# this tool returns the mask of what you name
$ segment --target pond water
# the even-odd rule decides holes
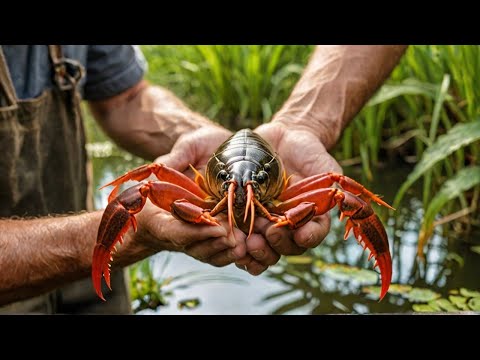
[[[148,309],[140,311],[139,314],[277,314],[386,313],[411,312],[413,302],[425,302],[440,297],[447,299],[461,288],[479,291],[480,254],[473,252],[470,247],[480,244],[479,232],[460,236],[453,233],[446,238],[439,227],[427,246],[425,262],[419,261],[416,256],[418,234],[423,213],[419,194],[414,192],[406,197],[392,218],[386,210],[374,205],[375,210],[384,223],[389,237],[393,263],[392,284],[403,284],[407,287],[394,286],[380,303],[376,287],[380,284],[379,274],[373,271],[373,261],[367,262],[368,252],[364,252],[352,236],[343,242],[344,222],[339,221],[337,211],[332,211],[332,225],[330,233],[320,246],[299,257],[283,257],[280,262],[259,276],[254,277],[232,265],[222,268],[216,268],[179,253],[161,253],[151,258],[154,276],[160,279],[194,273],[165,287],[167,304],[154,310]],[[93,154],[95,204],[97,208],[105,207],[108,190],[98,191],[98,187],[142,163],[139,159],[127,156],[112,156],[107,143],[96,147],[91,149]],[[397,190],[410,169],[397,166],[389,166],[376,170],[373,183],[367,184],[362,178],[360,169],[353,167],[344,168],[346,174],[362,182],[376,193],[384,195],[385,200],[391,204]],[[181,306],[185,301],[193,306]],[[472,310],[466,306],[463,310]],[[102,152],[102,145],[107,149]]]

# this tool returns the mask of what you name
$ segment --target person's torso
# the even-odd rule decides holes
[[[81,64],[69,60],[65,64],[60,52],[63,48],[45,45],[25,46],[2,46],[0,54],[0,217],[27,217],[71,213],[87,210],[93,210],[88,193],[89,181],[87,175],[87,156],[85,148],[85,137],[80,106],[79,82],[81,85],[83,70]],[[68,285],[69,290],[52,292],[43,296],[12,304],[0,310],[0,312],[28,312],[53,313],[58,311],[65,312],[82,312],[81,307],[86,308],[89,313],[99,304],[89,280],[85,279]],[[85,61],[87,57],[87,47],[80,46],[65,49]],[[123,283],[123,275],[119,281]]]

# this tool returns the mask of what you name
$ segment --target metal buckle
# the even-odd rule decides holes
[[[74,88],[78,82],[82,79],[85,74],[85,70],[83,66],[77,61],[71,59],[65,58],[61,58],[59,62],[54,65],[54,75],[55,81],[58,86],[61,90],[70,90]]]

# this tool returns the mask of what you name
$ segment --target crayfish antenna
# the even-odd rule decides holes
[[[249,210],[250,212],[251,218],[250,222],[249,233],[247,239],[252,234],[254,225],[255,216],[255,207],[253,199],[254,199],[254,192],[251,184],[247,184],[247,197],[245,213],[244,220],[244,224],[246,221],[248,216]]]
[[[234,214],[233,210],[234,198],[235,194],[236,184],[235,182],[231,182],[228,189],[228,217],[230,230],[234,237],[233,228]]]

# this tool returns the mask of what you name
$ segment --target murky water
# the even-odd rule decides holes
[[[408,295],[389,293],[379,304],[377,295],[367,293],[368,286],[380,284],[379,275],[371,272],[359,273],[356,268],[372,270],[374,261],[367,262],[368,255],[356,242],[352,236],[343,242],[344,223],[339,223],[337,211],[332,211],[332,230],[322,244],[301,257],[285,258],[258,277],[254,277],[232,265],[222,268],[216,268],[179,253],[160,253],[153,257],[154,274],[162,278],[195,272],[206,278],[202,281],[194,277],[188,277],[164,288],[172,292],[166,298],[169,304],[154,310],[142,310],[141,314],[263,314],[283,313],[295,314],[410,312],[413,308]],[[419,262],[416,257],[418,232],[422,216],[421,203],[413,193],[402,202],[394,217],[388,217],[388,211],[375,206],[377,212],[384,222],[391,244],[393,263],[393,274],[392,283],[409,285],[416,288],[432,290],[447,298],[450,291],[461,287],[479,291],[480,255],[471,251],[471,246],[480,244],[480,233],[459,237],[454,234],[444,238],[438,228],[426,249],[426,262]],[[121,174],[125,171],[141,164],[138,159],[112,156],[93,158],[95,189]],[[386,201],[391,203],[396,192],[409,170],[396,166],[377,170],[374,183],[368,185],[375,193],[383,194]],[[102,191],[95,190],[95,203],[97,208],[104,208],[108,190]],[[345,168],[345,173],[364,183],[358,168]],[[199,300],[199,305],[192,308],[179,307],[179,302],[189,299]],[[229,276],[231,280],[208,280],[217,276]],[[349,267],[339,267],[331,264],[345,264]]]

